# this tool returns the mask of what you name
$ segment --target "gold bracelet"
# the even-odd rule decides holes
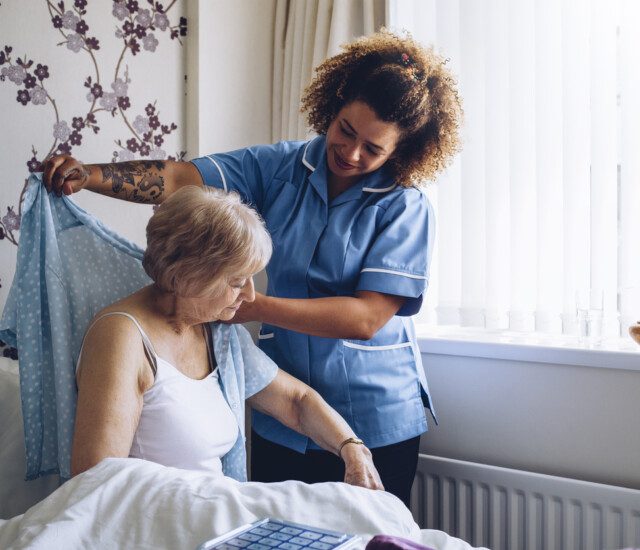
[[[342,460],[341,452],[344,446],[351,443],[359,445],[364,445],[364,442],[360,439],[356,437],[350,437],[346,439],[340,444],[340,445],[338,449],[338,455]]]

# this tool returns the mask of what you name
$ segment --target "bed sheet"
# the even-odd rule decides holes
[[[46,497],[58,487],[58,476],[48,476],[25,482],[26,461],[23,431],[23,420],[20,399],[19,384],[18,363],[7,358],[0,356],[0,518],[10,518],[25,511],[30,507]]]
[[[268,484],[258,483],[241,483],[226,477],[171,468],[136,459],[120,459],[110,458],[69,481],[24,514],[8,520],[0,521],[0,549],[30,548],[103,549],[137,548],[144,549],[193,549],[204,541],[241,525],[263,517],[272,517],[362,535],[361,549],[372,535],[384,533],[408,538],[428,545],[438,550],[467,550],[472,548],[464,542],[437,531],[420,530],[406,507],[391,494],[338,483],[307,484],[295,481]]]

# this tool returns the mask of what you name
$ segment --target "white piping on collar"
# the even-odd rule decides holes
[[[218,170],[220,174],[223,185],[225,192],[229,191],[228,190],[226,179],[222,170],[220,166],[214,159],[209,156],[205,157],[208,158],[215,166]]]
[[[366,187],[362,189],[363,192],[380,193],[386,192],[391,190],[395,188],[398,184],[394,184],[385,188],[379,189]],[[315,171],[315,167],[309,163],[306,158],[307,151],[312,141],[309,141],[305,147],[303,154],[302,162],[306,167],[312,171]]]
[[[391,190],[398,186],[396,185],[398,184],[394,184],[388,187],[379,189],[366,187],[362,189],[363,192],[380,193],[386,192]]]
[[[307,161],[306,156],[307,151],[311,143],[311,141],[309,141],[305,147],[302,160],[303,164],[312,171],[315,171],[315,167],[313,166]]]

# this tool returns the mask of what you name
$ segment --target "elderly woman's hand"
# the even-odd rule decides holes
[[[369,449],[363,445],[349,444],[344,446],[341,452],[341,456],[345,464],[345,473],[344,482],[349,484],[377,490],[385,490],[373,461],[372,455]]]

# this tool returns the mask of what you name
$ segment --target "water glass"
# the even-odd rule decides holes
[[[602,338],[603,326],[603,298],[604,294],[602,289],[576,290],[576,319],[578,330],[578,335],[581,341],[592,344],[598,344]]]

